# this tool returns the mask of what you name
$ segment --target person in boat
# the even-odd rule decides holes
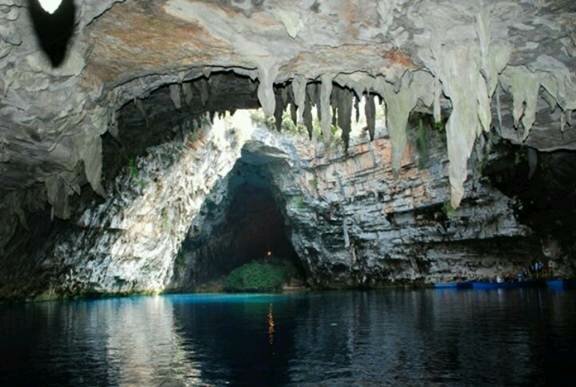
[[[535,259],[533,259],[530,264],[529,267],[529,271],[532,277],[537,278],[539,278],[540,271],[542,270],[543,266],[543,264],[539,261]]]
[[[517,282],[521,282],[525,281],[525,280],[527,276],[525,270],[521,270],[523,271],[518,272],[516,276],[516,278]]]

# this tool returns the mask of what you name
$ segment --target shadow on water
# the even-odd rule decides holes
[[[76,13],[76,7],[73,0],[63,0],[59,8],[51,15],[43,9],[38,0],[28,0],[28,7],[29,13],[34,29],[36,38],[39,45],[50,61],[53,67],[59,67],[64,61],[66,57],[67,51],[74,33]]]

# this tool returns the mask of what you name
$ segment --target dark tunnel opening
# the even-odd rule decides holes
[[[232,235],[231,247],[240,261],[264,258],[270,256],[293,258],[295,253],[286,235],[283,217],[275,202],[272,192],[267,188],[255,186],[248,183],[238,187],[231,202],[226,219],[227,224],[233,225],[237,232]]]
[[[266,161],[260,156],[245,153],[219,187],[212,192],[200,210],[200,219],[192,225],[184,242],[175,269],[181,271],[179,290],[222,290],[228,275],[236,269],[248,266],[253,263],[289,267],[290,273],[286,281],[285,287],[302,287],[305,279],[305,271],[290,240],[290,231],[282,210],[284,206],[281,196],[273,187],[271,173],[273,161]],[[223,198],[223,202],[217,203],[217,198]]]

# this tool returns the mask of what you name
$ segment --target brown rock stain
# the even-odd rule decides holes
[[[137,71],[160,70],[184,66],[204,65],[220,62],[234,51],[228,43],[213,36],[198,24],[186,22],[166,14],[162,8],[163,2],[159,2],[145,9],[141,2],[129,2],[116,5],[95,23],[90,30],[88,39],[94,44],[88,63],[88,70],[94,72],[105,82],[114,81],[123,74]]]
[[[416,67],[416,66],[410,57],[405,53],[397,49],[392,49],[394,50],[387,51],[383,57],[393,63],[399,64],[407,68],[412,68]]]

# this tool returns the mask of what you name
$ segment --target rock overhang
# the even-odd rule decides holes
[[[324,83],[315,103],[328,105],[333,83],[354,91],[356,96],[378,94],[393,113],[388,121],[399,156],[403,151],[406,112],[426,100],[430,112],[454,115],[449,130],[453,193],[456,205],[466,176],[465,165],[477,135],[495,125],[502,136],[542,150],[573,149],[576,138],[571,124],[576,101],[574,94],[575,42],[575,7],[571,1],[465,1],[457,3],[441,0],[403,1],[336,1],[302,0],[291,2],[277,0],[229,2],[179,0],[78,2],[77,32],[63,67],[55,69],[41,64],[22,0],[6,0],[2,3],[6,25],[1,32],[4,54],[0,66],[6,70],[3,85],[1,149],[0,179],[7,188],[20,190],[39,182],[47,186],[47,199],[58,208],[57,216],[66,214],[55,198],[72,194],[87,181],[100,192],[100,135],[115,128],[116,110],[128,102],[143,98],[162,85],[175,85],[222,70],[231,70],[258,80],[256,104],[262,105],[270,115],[278,109],[274,86],[291,81],[295,103],[304,104],[302,83]],[[508,105],[496,107],[499,95],[510,93]],[[341,100],[346,106],[352,97],[347,96]],[[469,75],[458,76],[463,67]],[[330,115],[330,109],[324,106],[325,117]]]

